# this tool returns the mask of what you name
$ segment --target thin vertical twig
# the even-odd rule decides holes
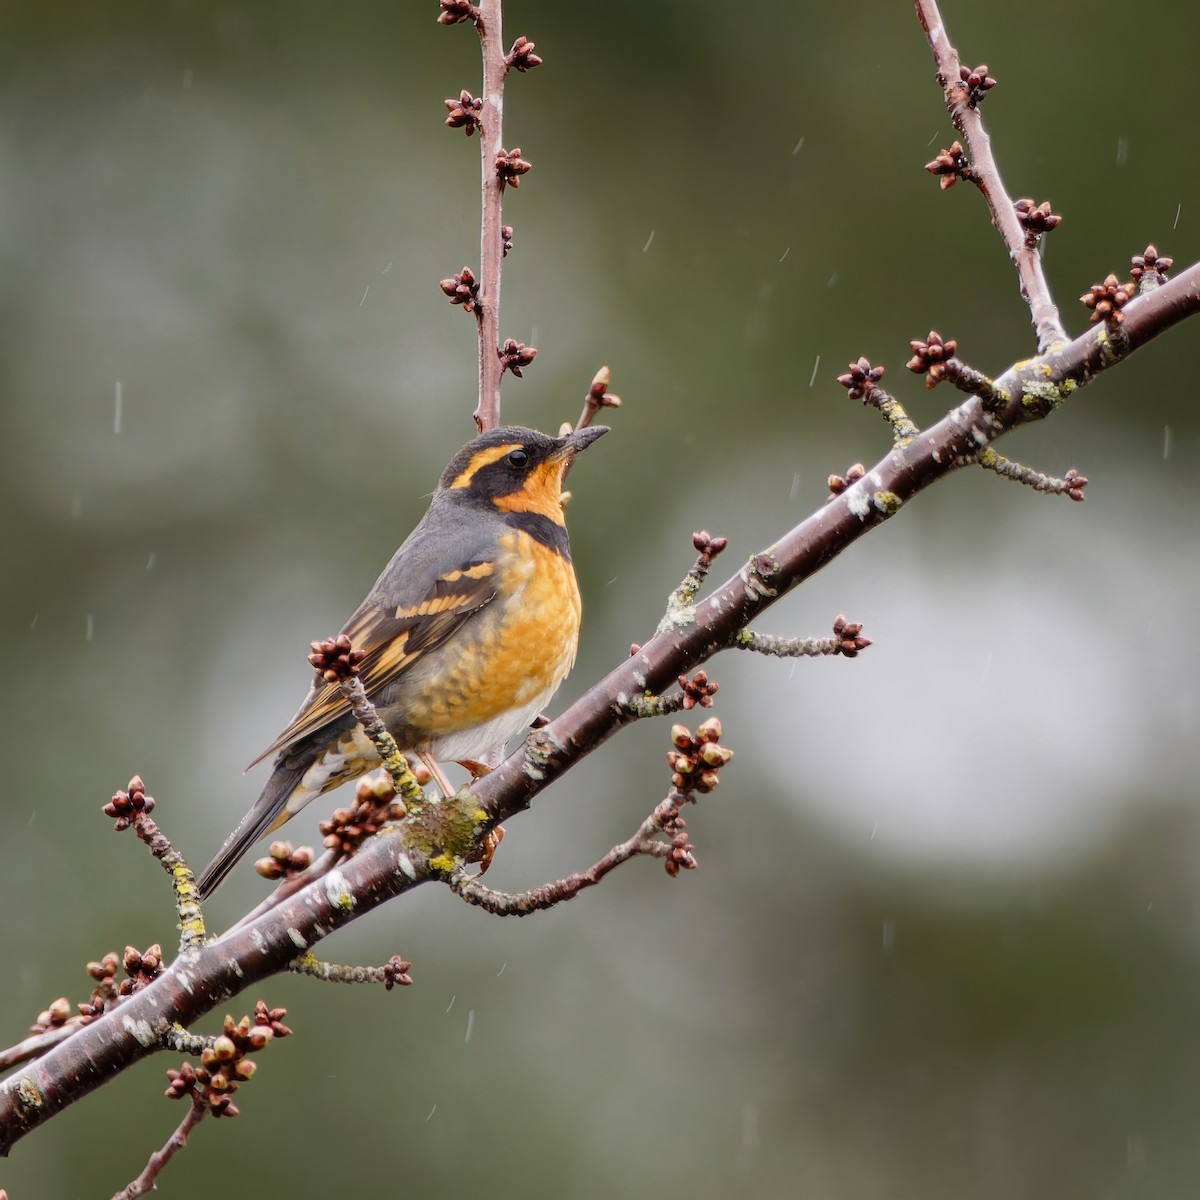
[[[1022,295],[1029,307],[1040,354],[1064,344],[1067,338],[1046,279],[1037,245],[1030,245],[1016,214],[1014,203],[1003,184],[978,107],[969,104],[970,92],[960,74],[961,61],[947,34],[936,0],[915,0],[916,13],[925,33],[935,61],[938,82],[944,93],[947,107],[955,128],[966,144],[971,158],[972,176],[991,212],[993,222],[1002,237],[1018,273]]]
[[[503,98],[507,67],[503,43],[502,0],[481,0],[476,27],[480,40],[483,65],[483,106],[480,113],[481,191],[481,227],[480,286],[476,310],[479,340],[478,404],[473,416],[481,433],[500,424],[502,367],[499,356],[500,334],[499,316],[503,252],[502,219],[504,179],[496,167],[496,160],[503,148]]]

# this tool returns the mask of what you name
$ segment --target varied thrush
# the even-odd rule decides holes
[[[426,514],[393,556],[366,598],[342,630],[363,655],[359,677],[401,749],[419,755],[447,795],[452,791],[437,760],[458,762],[477,772],[513,734],[531,724],[574,664],[582,608],[564,521],[561,484],[573,457],[608,430],[592,426],[555,438],[524,427],[501,427],[483,433],[458,451],[445,469]],[[210,894],[255,841],[277,828],[317,796],[380,765],[379,755],[352,715],[337,685],[317,677],[292,722],[251,766],[276,753],[274,769],[261,794],[198,879],[201,896]]]

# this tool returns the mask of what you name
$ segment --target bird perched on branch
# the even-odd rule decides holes
[[[458,451],[444,471],[426,514],[399,548],[343,631],[363,654],[359,677],[400,749],[419,755],[447,795],[452,791],[438,762],[455,761],[476,772],[503,743],[533,720],[553,695],[575,661],[581,608],[562,507],[562,478],[575,456],[608,430],[594,425],[556,438],[526,428],[502,427],[485,432]],[[318,676],[292,722],[251,766],[275,753],[274,769],[261,794],[198,879],[201,896],[209,895],[256,840],[277,828],[317,796],[380,765],[378,753],[353,716],[337,685]]]

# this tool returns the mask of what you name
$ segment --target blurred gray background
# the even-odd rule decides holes
[[[1195,504],[1195,323],[1177,329],[1001,449],[1057,472],[1074,465],[1093,479],[1082,507],[966,472],[933,490],[769,614],[768,631],[819,634],[844,610],[877,642],[858,661],[783,662],[726,656],[710,665],[735,762],[690,821],[702,869],[675,882],[644,861],[563,909],[522,922],[491,919],[432,888],[373,915],[322,948],[342,961],[410,957],[417,986],[388,994],[278,978],[260,994],[288,1008],[297,1037],[266,1052],[236,1121],[205,1125],[163,1180],[164,1195],[246,1195],[445,1189],[495,1196],[1171,1197],[1195,1194],[1200,1158],[1200,843]],[[434,4],[5,2],[0,50],[0,374],[5,645],[0,1044],[12,1043],[51,998],[87,996],[84,963],[110,949],[175,939],[163,874],[129,835],[115,839],[99,806],[137,770],[158,798],[160,823],[200,866],[262,785],[240,769],[280,730],[307,687],[306,642],[336,630],[421,511],[444,461],[473,431],[474,323],[444,302],[436,281],[477,260],[478,144],[442,127],[442,97],[480,88],[477,40],[470,28],[440,29]],[[1026,311],[979,197],[964,186],[942,195],[920,166],[953,137],[910,3],[509,5],[506,37],[531,36],[547,65],[508,87],[506,139],[535,163],[506,210],[518,240],[505,272],[503,333],[539,346],[538,363],[505,389],[507,419],[550,429],[575,416],[592,372],[607,362],[627,406],[573,476],[572,534],[587,609],[580,660],[556,710],[648,636],[702,526],[729,536],[728,570],[823,502],[826,474],[886,452],[886,428],[833,382],[849,359],[867,354],[923,422],[954,400],[903,371],[908,341],[936,326],[991,372],[1033,352]],[[1009,186],[1066,214],[1048,249],[1048,270],[1072,331],[1086,324],[1074,297],[1152,241],[1183,265],[1200,257],[1196,95],[1185,55],[1200,34],[1193,4],[945,0],[952,38],[1000,80],[984,109]],[[586,865],[631,830],[665,790],[667,725],[627,732],[512,824],[490,881],[517,889]],[[156,1057],[30,1136],[0,1168],[13,1200],[106,1196],[130,1179],[183,1113],[160,1097],[170,1059]],[[245,865],[208,907],[216,926],[240,914],[266,887]],[[313,841],[317,804],[288,830]]]

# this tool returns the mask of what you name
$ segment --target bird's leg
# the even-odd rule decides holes
[[[418,756],[440,788],[444,797],[449,798],[455,794],[455,790],[450,783],[438,761],[430,754],[421,752]]]

